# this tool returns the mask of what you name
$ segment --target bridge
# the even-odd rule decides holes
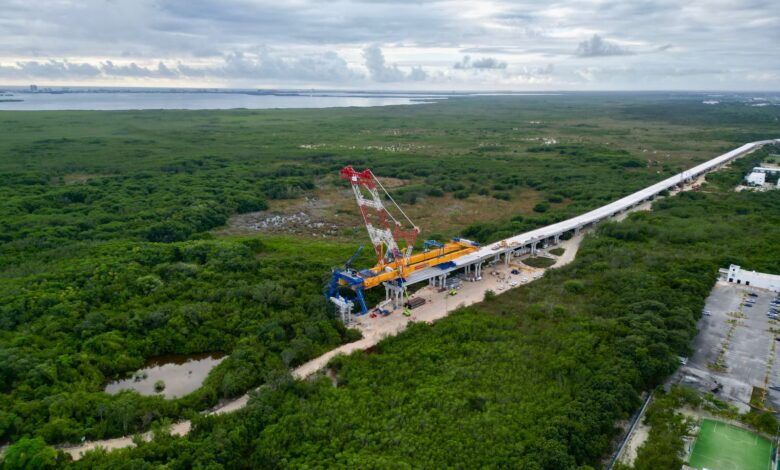
[[[476,279],[481,278],[482,265],[489,263],[503,262],[509,264],[512,258],[529,253],[533,255],[540,248],[557,244],[567,232],[573,235],[602,221],[628,211],[653,199],[661,193],[679,187],[707,173],[718,170],[732,161],[750,153],[766,145],[780,144],[780,139],[772,139],[748,143],[703,163],[608,204],[578,216],[547,226],[501,240],[454,259],[450,262],[416,271],[404,279],[404,287],[426,281],[435,286],[444,286],[448,275],[462,269],[469,275]],[[395,304],[400,298],[397,285],[385,283],[387,298]]]

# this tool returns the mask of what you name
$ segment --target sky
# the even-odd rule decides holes
[[[447,0],[1,0],[0,5],[0,85],[198,87],[445,91],[641,90],[780,90],[780,0],[563,0],[559,1]]]

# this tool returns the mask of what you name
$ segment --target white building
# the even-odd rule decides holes
[[[766,178],[766,174],[762,172],[757,172],[753,171],[746,178],[746,180],[749,185],[760,186],[764,185]]]
[[[776,173],[780,172],[780,168],[760,167],[754,167],[752,171],[754,172],[769,173]]]
[[[780,275],[761,273],[754,271],[743,271],[740,266],[732,264],[728,270],[724,269],[719,270],[728,282],[764,289],[780,292]]]

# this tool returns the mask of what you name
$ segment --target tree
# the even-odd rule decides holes
[[[34,470],[55,468],[58,463],[58,455],[56,450],[46,445],[45,441],[39,437],[34,438],[23,438],[8,448],[2,458],[3,469],[12,470]]]

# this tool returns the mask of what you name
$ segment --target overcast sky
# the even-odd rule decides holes
[[[780,90],[780,0],[605,0],[519,1],[497,0],[232,0],[1,0],[0,5],[0,84],[299,88],[413,90],[628,90],[681,89],[704,90]]]

